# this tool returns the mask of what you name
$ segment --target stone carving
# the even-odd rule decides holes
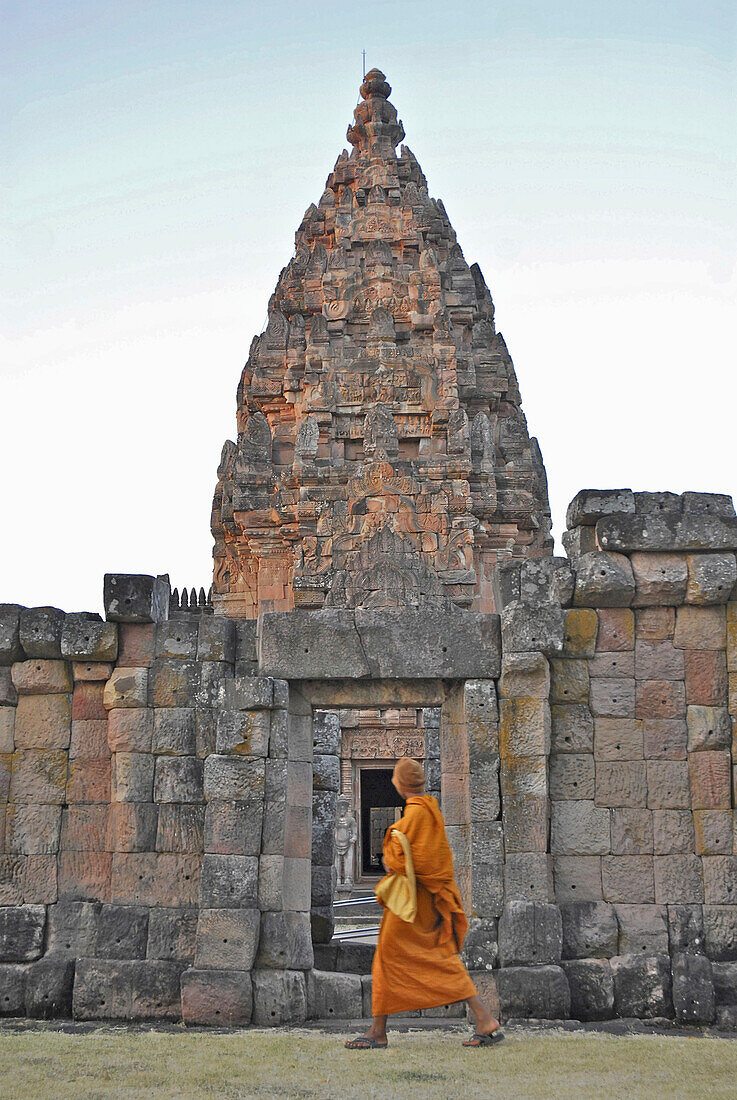
[[[357,838],[357,826],[355,818],[350,811],[348,798],[344,795],[339,795],[337,802],[337,814],[335,828],[335,856],[336,888],[337,894],[349,894],[353,887],[354,881],[355,850]]]

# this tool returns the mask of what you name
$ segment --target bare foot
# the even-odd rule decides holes
[[[385,1033],[383,1036],[375,1036],[370,1030],[367,1034],[345,1042],[345,1047],[349,1049],[377,1049],[384,1048],[389,1044]]]

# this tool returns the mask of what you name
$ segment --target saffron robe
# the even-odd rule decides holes
[[[384,864],[389,871],[405,873],[405,860],[400,841],[392,835],[392,828],[403,832],[409,841],[417,880],[417,915],[414,923],[407,923],[388,909],[384,908],[372,970],[372,1015],[386,1015],[411,1010],[435,1007],[466,999],[476,994],[476,989],[459,955],[468,928],[453,870],[452,856],[439,806],[434,797],[424,795],[407,798],[404,816],[386,832],[383,849]]]

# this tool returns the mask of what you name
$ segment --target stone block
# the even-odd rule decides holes
[[[600,518],[623,514],[635,514],[635,496],[630,489],[619,489],[617,490],[581,490],[573,499],[568,507],[566,515],[566,525],[569,530],[579,526],[595,524]]]
[[[529,793],[523,792],[510,792],[505,799],[503,810],[505,845],[507,852],[545,852],[547,845],[549,810],[548,800],[545,793]],[[508,772],[503,779],[503,786],[509,779]]]
[[[43,853],[56,853],[59,849],[62,810],[60,805],[16,805],[12,804],[7,807],[5,826],[6,831],[5,842],[5,851],[9,854],[18,854],[27,855]]]
[[[666,855],[693,852],[694,846],[694,835],[692,819],[692,815],[689,811],[669,809],[656,809],[653,813],[653,824],[654,852],[659,855]]]
[[[78,720],[107,721],[107,712],[103,703],[104,686],[102,682],[88,681],[90,682],[76,682],[72,702],[72,720]]]
[[[603,900],[601,869],[601,856],[558,856],[553,859],[555,902],[560,905],[576,901],[599,901]]]
[[[253,999],[251,976],[249,972],[233,970],[228,971],[187,969],[181,976],[181,1001],[183,1023],[188,1026],[204,1026],[245,1027],[252,1021]]]
[[[204,760],[204,791],[206,800],[214,799],[228,801],[263,802],[265,790],[265,763],[261,757],[237,757],[213,755]]]
[[[262,969],[252,971],[253,993],[253,1010],[252,1023],[256,1026],[277,1026],[300,1023],[306,1018],[306,987],[304,974],[298,971]]]
[[[122,667],[149,667],[154,658],[156,623],[137,623],[133,624],[119,623],[118,630],[119,645],[118,662]]]
[[[151,959],[167,959],[191,962],[194,957],[196,933],[198,921],[198,910],[194,908],[152,908],[149,915],[147,957]]]
[[[142,852],[151,851],[155,846],[157,826],[157,808],[153,803],[121,802],[110,804],[107,820],[106,840],[100,847],[112,852]]]
[[[12,754],[14,747],[14,737],[15,719],[16,711],[15,707],[0,707],[0,753],[5,754]]]
[[[14,733],[14,741],[16,749],[67,749],[70,744],[72,711],[70,694],[49,694],[47,695],[22,695],[19,700],[15,714]]]
[[[258,859],[254,856],[205,854],[202,861],[200,902],[203,907],[212,908],[257,908]]]
[[[631,610],[624,608],[597,609],[598,627],[596,649],[597,654],[601,652],[623,652],[634,650],[635,640],[635,616]]]
[[[598,619],[595,611],[588,608],[572,608],[566,612],[565,618],[563,651],[566,656],[571,658],[586,659],[594,658],[598,628]]]
[[[685,720],[679,719],[643,719],[643,734],[644,754],[647,759],[665,759],[686,760],[687,751],[687,728]]]
[[[643,732],[643,723],[641,719],[597,717],[595,721],[594,752],[597,761],[641,761],[644,755]]]
[[[722,855],[731,853],[733,838],[733,814],[731,810],[695,810],[693,815],[697,855]]]
[[[202,853],[204,844],[204,828],[205,806],[196,804],[182,804],[175,802],[163,802],[158,808],[158,824],[156,834],[156,851],[161,852]]]
[[[587,704],[589,696],[589,674],[587,661],[567,658],[552,658],[550,662],[551,684],[550,702],[555,703]]]
[[[313,762],[314,789],[324,791],[338,791],[340,783],[340,761],[338,756],[316,755],[315,754]]]
[[[709,958],[715,961],[737,960],[737,909],[730,897],[730,904],[707,904],[703,908],[704,951]]]
[[[541,965],[560,961],[562,948],[562,928],[560,911],[558,906],[529,901],[509,901],[504,907],[498,926],[500,966]]]
[[[331,711],[320,711],[316,710],[313,715],[313,727],[312,732],[314,753],[333,756],[339,754],[341,733],[340,718],[337,712]]]
[[[653,809],[688,809],[691,803],[688,768],[687,763],[682,761],[654,761],[650,760],[646,762],[648,793],[648,808]]]
[[[202,760],[215,753],[216,741],[216,717],[215,712],[209,709],[198,709],[195,713],[196,737],[196,753]]]
[[[551,710],[551,753],[574,753],[581,754],[593,752],[594,734],[594,721],[588,706],[578,705],[552,705]]]
[[[233,663],[236,657],[236,628],[233,620],[222,616],[202,615],[199,621],[197,656],[198,661],[221,661]]]
[[[118,652],[118,635],[117,624],[112,622],[104,622],[85,613],[75,614],[66,615],[61,640],[61,656],[67,660],[76,661],[88,661],[115,662]]]
[[[726,856],[706,856],[702,857],[704,881],[704,900],[709,905],[737,905],[737,856]]]
[[[193,756],[156,757],[155,778],[153,788],[153,798],[155,802],[166,803],[195,803],[204,801],[203,780],[204,765],[202,760]]]
[[[549,785],[551,799],[555,801],[585,799],[594,799],[594,754],[557,754],[550,757]]]
[[[691,803],[694,809],[731,809],[731,760],[730,753],[726,751],[702,751],[689,755],[688,766],[690,777],[690,785]]]
[[[588,662],[590,677],[598,679],[633,679],[635,675],[635,655],[633,651],[613,651],[611,652],[600,652]]]
[[[553,896],[552,858],[546,853],[536,852],[510,853],[504,862],[504,893],[507,900],[516,900],[521,899],[527,902],[549,902]],[[478,870],[474,866],[473,872],[475,876]]]
[[[202,970],[229,970],[248,971],[253,965],[259,940],[260,916],[258,909],[215,909],[200,909],[196,938],[195,968]]]
[[[191,708],[169,708],[153,711],[153,731],[151,745],[151,751],[158,754],[181,756],[195,755],[197,749],[195,709]]]
[[[223,755],[267,756],[269,752],[270,722],[270,715],[268,711],[223,710],[218,712],[216,720],[216,752]]]
[[[602,1020],[611,1018],[614,1013],[614,990],[613,977],[610,965],[605,959],[579,959],[565,961],[561,964],[569,984],[571,1003],[570,1010],[571,1018],[582,1021]]]
[[[732,743],[732,725],[729,713],[726,707],[691,705],[687,707],[686,719],[688,734],[688,752],[710,750],[729,749]]]
[[[112,759],[112,773],[111,780],[112,800],[116,802],[152,802],[155,759],[150,753],[115,752]]]
[[[99,913],[96,955],[101,958],[116,959],[145,959],[147,945],[149,910],[140,906],[103,904]]]
[[[12,682],[18,696],[31,695],[66,694],[73,691],[73,682],[70,664],[64,661],[35,658],[13,664],[11,672]]]
[[[260,850],[263,814],[263,809],[260,799],[245,801],[226,801],[214,800],[207,805],[205,815],[204,850],[213,854],[258,856]]]
[[[725,650],[727,636],[726,627],[726,613],[724,607],[699,608],[701,607],[684,606],[677,609],[674,645],[678,648],[689,650]]]
[[[196,855],[145,852],[141,853],[116,853],[113,857],[111,884],[111,900],[116,903],[177,908],[188,908],[197,904],[200,880],[201,858]]]
[[[597,549],[595,534],[595,528],[592,524],[564,531],[561,540],[564,548],[570,560],[574,563],[581,555]]]
[[[714,962],[712,966],[712,976],[715,1004],[720,1006],[725,1004],[737,1006],[737,963],[731,962]]]
[[[672,961],[672,995],[676,1019],[684,1023],[693,1023],[710,1024],[715,1017],[715,1001],[711,962],[705,956],[689,954],[676,954]]]
[[[551,832],[550,851],[557,855],[592,855],[605,854],[610,851],[610,818],[609,811],[595,805],[593,801],[586,800],[554,801],[551,808]]]
[[[614,979],[615,1010],[618,1016],[642,1018],[673,1017],[670,959],[667,955],[644,956],[639,954],[613,957],[610,961]]]
[[[636,688],[635,712],[636,718],[647,719],[664,719],[685,718],[686,708],[685,686],[681,681],[659,680],[637,681]]]
[[[592,678],[590,682],[590,707],[592,714],[596,717],[612,717],[635,718],[635,680],[628,678]]]
[[[72,851],[59,853],[58,862],[58,892],[60,897],[72,901],[110,901],[112,856],[109,852]]]
[[[471,811],[471,819],[481,821],[492,821],[499,818],[501,810],[499,779],[499,757],[476,764],[469,777],[469,787]],[[426,761],[427,775],[430,777],[432,761]]]
[[[0,666],[0,708],[16,707],[18,699],[18,695],[12,680],[12,667],[6,666]]]
[[[505,653],[537,652],[550,656],[560,652],[563,646],[565,614],[559,606],[552,604],[531,605],[520,603],[512,603],[503,609],[501,617],[502,645]],[[491,675],[490,670],[484,670],[487,676]]]
[[[70,760],[87,760],[96,759],[110,762],[110,752],[107,737],[107,720],[73,720],[71,725],[70,754]]]
[[[671,955],[681,952],[699,954],[704,951],[704,936],[703,907],[699,904],[687,904],[683,905],[671,905],[667,906],[668,920],[669,948]]]
[[[647,784],[645,768],[640,761],[600,761],[596,767],[596,790],[595,801],[597,806],[617,808],[627,807],[632,808],[645,808],[647,803]]]
[[[165,708],[170,707],[185,708],[193,706],[197,703],[201,688],[204,665],[193,660],[169,658],[156,658],[148,671],[148,701],[151,706],[157,708]]]
[[[505,889],[505,863],[501,856],[490,854],[482,861],[474,861],[471,869],[471,899],[473,911],[484,918],[496,917],[501,913],[504,901]],[[462,868],[457,868],[456,876],[462,889],[461,874]],[[514,868],[514,853],[511,853],[512,864]]]
[[[20,611],[18,626],[18,634],[23,651],[28,658],[60,659],[62,655],[61,650],[61,639],[66,616],[64,612],[55,607],[45,606],[44,607],[24,608]],[[19,653],[16,659],[21,661],[22,657]],[[1,609],[9,605],[0,605]]]
[[[310,922],[313,945],[321,944],[322,945],[328,944],[332,941],[334,933],[334,918],[332,905],[323,907],[313,906],[310,913]]]
[[[314,907],[331,905],[334,894],[336,874],[333,867],[311,867],[311,902]]]
[[[672,638],[675,630],[675,609],[670,607],[651,607],[639,609],[635,612],[635,629],[636,639],[652,642],[661,641]]]
[[[274,701],[274,680],[270,677],[259,677],[253,676],[245,677],[240,676],[226,682],[225,689],[225,699],[227,707],[232,710],[268,710],[272,708]]]
[[[667,911],[665,906],[657,905],[641,905],[617,904],[615,908],[619,931],[619,955],[635,954],[654,955],[669,953],[669,945]]]
[[[653,837],[653,814],[650,810],[623,808],[611,810],[611,850],[613,855],[631,855],[652,854],[654,850]]]
[[[167,658],[175,660],[196,660],[199,623],[198,618],[191,621],[177,620],[162,621],[157,624],[155,636],[155,658]]]
[[[140,575],[106,574],[104,578],[104,597],[105,619],[125,623],[140,623],[159,622],[167,619],[169,611],[170,589],[169,583],[162,578]]]
[[[636,588],[633,606],[646,608],[678,606],[683,603],[686,593],[688,581],[688,570],[685,556],[672,553],[663,553],[635,552],[630,557]]]
[[[635,593],[635,581],[629,559],[623,555],[601,551],[594,551],[580,557],[576,563],[576,577],[574,603],[576,607],[609,608],[630,607]]]
[[[80,683],[97,683],[102,684],[109,679],[113,669],[113,665],[107,662],[91,661],[86,661],[76,661],[72,663],[73,678],[75,686]]]
[[[469,929],[464,942],[462,956],[465,965],[471,970],[487,971],[492,969],[498,965],[498,920],[491,918],[482,919],[472,918],[469,923]]]
[[[108,744],[111,752],[133,752],[150,753],[152,746],[152,740],[154,717],[154,711],[138,707],[113,709],[109,712],[108,721]]]
[[[24,609],[20,604],[0,604],[0,666],[10,666],[15,662],[22,661],[25,655],[20,639],[19,628],[20,614]]]
[[[23,860],[22,881],[22,899],[25,904],[54,904],[59,896],[57,866],[57,856],[53,854],[34,854],[16,858]]]
[[[574,901],[561,904],[560,908],[562,920],[562,955],[564,959],[607,958],[617,953],[618,927],[614,907],[606,903],[594,901]]]
[[[560,966],[547,965],[531,967],[507,967],[494,972],[499,995],[500,1009],[503,1019],[516,1018],[565,1019],[570,1016],[570,991],[564,971]]]
[[[100,903],[93,902],[61,900],[48,909],[47,928],[47,943],[46,956],[72,958],[95,955]]]
[[[545,700],[517,698],[518,699],[502,699],[500,705],[499,743],[502,756],[522,757],[545,756],[550,752],[551,729],[550,708]]]
[[[73,960],[57,958],[45,958],[31,965],[26,976],[25,989],[25,1013],[28,1018],[47,1019],[72,1016],[72,995],[75,966]]]
[[[737,546],[737,525],[732,517],[722,518],[715,514],[673,513],[619,516],[598,520],[596,527],[596,535],[599,545],[621,552],[685,552],[729,550]]]
[[[311,1019],[356,1019],[362,1016],[362,988],[360,975],[325,972],[318,970],[310,970],[307,975],[307,1017]]]
[[[185,965],[177,961],[148,959],[144,961],[91,959],[79,959],[76,966],[72,1011],[75,1019],[160,1019],[177,1020],[181,1018],[180,977]]]
[[[685,853],[665,856],[655,856],[654,863],[655,898],[657,903],[676,904],[700,903],[704,900],[701,861],[698,856]]]
[[[347,941],[341,941],[338,946],[335,969],[340,972],[361,975],[371,974],[375,949],[374,945],[358,943]]]
[[[723,706],[728,702],[729,684],[726,657],[723,652],[704,650],[685,651],[685,687],[687,704],[715,707]]]
[[[500,689],[502,696],[508,699],[522,697],[548,700],[550,692],[550,667],[548,661],[540,652],[506,653],[503,659]],[[495,726],[497,718],[496,695],[494,691],[493,702],[487,706],[467,707],[467,721],[479,723],[480,727],[479,732],[483,741],[488,740],[490,724]],[[493,690],[493,681],[474,681],[478,684],[490,684]]]
[[[643,856],[606,856],[602,858],[602,884],[604,899],[610,902],[646,903],[655,901],[653,870],[653,856],[641,855]]]
[[[148,668],[130,667],[132,668],[116,667],[105,685],[103,696],[104,706],[109,710],[117,708],[133,708],[146,707],[147,703],[148,681]]]
[[[0,906],[0,962],[31,962],[42,955],[46,914],[44,905],[25,905],[21,906]]]
[[[280,911],[284,909],[283,899],[284,855],[261,855],[259,862],[258,893],[258,906],[261,911]],[[315,870],[331,873],[332,868],[324,867]],[[332,890],[324,904],[332,904]]]
[[[337,795],[334,791],[315,792],[312,801],[311,859],[314,864],[331,865],[334,858],[334,830],[337,807]],[[286,813],[285,836],[285,852],[288,841],[293,845],[300,845],[289,853],[295,856],[309,855],[299,843],[300,838],[297,834],[307,832],[307,837],[301,836],[302,841],[309,840],[308,816],[294,811],[300,808],[288,805]]]
[[[12,757],[9,801],[28,805],[39,804],[60,805],[64,803],[67,774],[67,753],[61,750],[29,749],[24,751],[16,751]]]
[[[691,605],[703,606],[723,604],[727,602],[737,582],[737,561],[733,553],[688,554],[688,585],[684,601]]]
[[[732,497],[726,494],[687,492],[682,494],[683,513],[700,515],[714,515],[724,517],[735,517],[735,511]]]
[[[0,1016],[19,1017],[25,1014],[25,984],[29,966],[21,964],[0,964]]]
[[[685,672],[685,666],[683,650],[675,648],[669,639],[658,641],[649,641],[637,639],[635,647],[635,675],[637,680],[680,680],[684,678]]]

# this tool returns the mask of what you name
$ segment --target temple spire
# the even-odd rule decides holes
[[[367,73],[359,91],[363,101],[356,106],[354,113],[354,124],[348,127],[347,139],[358,151],[384,157],[388,156],[393,157],[396,146],[405,136],[404,127],[398,118],[396,109],[388,98],[391,93],[391,87],[388,83],[384,74],[376,67]]]

